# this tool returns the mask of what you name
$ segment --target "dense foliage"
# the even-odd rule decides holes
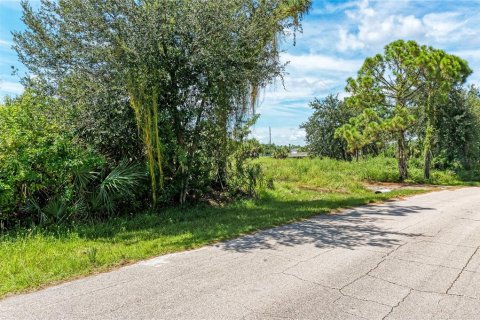
[[[313,110],[313,114],[309,118],[307,122],[303,123],[300,127],[306,130],[306,141],[310,152],[321,157],[329,157],[337,159],[349,160],[351,158],[347,148],[346,142],[342,139],[335,137],[335,130],[341,126],[347,123],[349,119],[356,115],[354,110],[347,107],[344,101],[340,100],[337,95],[330,94],[324,100],[315,99],[309,104]]]
[[[433,165],[437,168],[452,168],[475,169],[479,167],[480,159],[480,92],[474,87],[470,87],[465,89],[455,89],[450,92],[447,100],[438,109],[436,116],[434,128],[435,135],[434,136],[435,145],[433,149]]]
[[[34,11],[24,2],[24,20],[28,30],[15,34],[15,47],[21,60],[29,69],[31,78],[25,80],[32,87],[53,93],[75,108],[78,133],[115,160],[127,156],[139,159],[139,150],[143,151],[149,168],[153,202],[186,201],[188,196],[199,196],[213,186],[228,187],[228,162],[234,151],[230,147],[230,140],[236,139],[235,130],[245,125],[253,113],[259,89],[284,72],[278,57],[277,41],[286,35],[288,29],[297,30],[299,21],[310,5],[310,1],[288,0],[253,1],[247,0],[209,1],[129,1],[125,0],[108,2],[70,0],[66,1],[43,1],[39,11]],[[136,122],[138,133],[134,133],[132,119]],[[125,143],[131,144],[131,150],[125,150]],[[127,111],[126,105],[130,106],[134,112]],[[111,118],[112,126],[107,126]]]
[[[23,80],[27,93],[1,107],[0,124],[8,129],[0,131],[0,155],[1,217],[2,225],[55,222],[80,218],[84,212],[87,218],[112,215],[120,206],[125,213],[137,203],[145,202],[147,207],[197,200],[222,193],[233,195],[255,195],[264,180],[260,167],[248,163],[248,159],[258,157],[261,147],[258,141],[248,139],[248,128],[256,121],[255,109],[259,90],[284,73],[284,66],[279,59],[278,41],[300,28],[300,21],[311,5],[310,0],[272,0],[260,2],[249,0],[207,1],[188,0],[120,1],[71,0],[65,1],[44,0],[38,9],[32,9],[26,1],[22,2],[25,30],[14,33],[14,47],[29,72]],[[141,183],[147,171],[151,184]],[[54,212],[55,219],[46,217],[46,211]]]
[[[21,96],[0,107],[0,222],[2,229],[17,224],[47,224],[109,216],[115,211],[120,204],[128,204],[127,208],[133,208],[146,173],[144,167],[123,160],[117,165],[108,166],[104,157],[89,146],[82,143],[60,123],[60,119],[54,113],[57,108],[57,101],[53,99],[46,100],[28,91]]]
[[[478,145],[478,104],[479,100],[478,91],[473,88],[467,89],[462,86],[472,71],[465,60],[432,47],[422,46],[413,41],[398,40],[386,46],[383,53],[366,59],[356,78],[348,78],[346,89],[350,96],[341,101],[330,96],[322,101],[315,100],[311,105],[315,113],[302,127],[306,129],[309,148],[318,154],[338,158],[354,157],[376,155],[380,152],[391,153],[394,146],[398,165],[399,180],[406,180],[408,176],[408,159],[412,157],[423,160],[424,179],[429,180],[432,166],[447,168],[470,168],[478,163],[478,156],[480,152]]]

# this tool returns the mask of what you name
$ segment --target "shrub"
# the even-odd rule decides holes
[[[47,101],[27,91],[23,96],[0,107],[0,229],[16,225],[61,223],[69,219],[97,218],[104,216],[111,216],[122,203],[135,203],[137,193],[146,193],[140,182],[147,176],[144,166],[123,161],[110,169],[104,158],[92,149],[78,142],[70,132],[64,129],[60,119],[48,116],[59,110],[55,101]]]
[[[71,213],[65,204],[74,202],[73,173],[76,168],[88,166],[97,168],[104,165],[104,159],[93,151],[75,142],[72,136],[56,121],[49,117],[52,106],[50,101],[42,100],[28,92],[19,98],[0,108],[0,219],[3,225],[15,223],[40,222],[50,219],[49,215],[56,216],[55,220]],[[39,216],[33,217],[32,212],[39,213],[40,208],[44,208]]]
[[[275,149],[272,156],[276,159],[284,159],[288,157],[289,151],[287,147],[282,146]]]

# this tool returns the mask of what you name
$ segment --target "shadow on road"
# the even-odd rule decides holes
[[[434,210],[430,208],[415,206],[399,206],[395,204],[388,204],[366,206],[340,214],[317,216],[311,219],[296,223],[279,227],[236,239],[222,244],[221,248],[225,250],[233,250],[239,252],[246,252],[256,249],[274,249],[280,246],[293,246],[305,244],[313,244],[318,247],[327,248],[334,248],[338,247],[352,249],[363,246],[380,247],[391,247],[398,244],[405,238],[421,236],[421,234],[400,232],[391,230],[387,224],[393,220],[399,221],[404,217],[417,212],[427,210]]]
[[[193,248],[217,241],[223,241],[247,234],[253,234],[223,243],[219,245],[222,249],[246,252],[256,249],[269,249],[281,246],[292,246],[309,243],[319,247],[332,247],[353,248],[366,245],[381,247],[388,247],[396,244],[404,237],[412,237],[417,235],[389,230],[385,223],[392,219],[400,219],[421,210],[432,210],[424,207],[400,206],[395,202],[388,202],[377,205],[369,205],[340,214],[331,215],[326,213],[336,209],[361,206],[371,201],[371,195],[353,197],[347,194],[339,194],[329,199],[321,199],[297,201],[273,199],[264,199],[254,206],[246,205],[223,207],[194,208],[186,210],[170,209],[165,212],[114,218],[104,222],[87,225],[79,225],[69,228],[41,232],[58,239],[76,237],[100,244],[133,246],[142,245],[149,246],[153,252],[157,252],[160,247],[168,251]],[[309,220],[294,222],[312,216]],[[276,225],[283,225],[272,229],[267,229]],[[88,241],[87,246],[94,245]]]

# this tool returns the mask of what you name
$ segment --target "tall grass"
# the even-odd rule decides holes
[[[349,190],[362,189],[365,182],[397,182],[399,179],[396,160],[393,158],[379,156],[378,157],[349,162],[330,159],[309,158],[297,159],[293,158],[280,160],[264,157],[256,160],[257,163],[261,164],[266,174],[278,181],[288,181],[313,185],[334,190]],[[458,185],[466,183],[462,180],[461,175],[449,170],[432,170],[431,178],[428,180],[423,179],[423,168],[416,162],[412,160],[409,166],[409,179],[406,180],[407,183],[423,183],[445,185]]]

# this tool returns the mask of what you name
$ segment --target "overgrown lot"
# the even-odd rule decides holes
[[[302,219],[334,210],[421,192],[417,190],[400,190],[384,194],[376,194],[362,187],[365,181],[393,181],[396,176],[395,159],[378,158],[357,162],[346,162],[327,159],[282,159],[261,158],[254,161],[261,165],[267,177],[274,179],[274,190],[260,188],[257,200],[242,200],[221,206],[198,206],[185,209],[174,208],[115,218],[103,223],[57,227],[41,230],[36,228],[6,233],[0,236],[0,296],[40,287],[60,281],[105,270],[152,256],[194,248],[254,231]],[[452,172],[433,172],[431,183],[448,184],[460,184],[464,183]],[[421,170],[411,169],[413,180],[420,182]]]

